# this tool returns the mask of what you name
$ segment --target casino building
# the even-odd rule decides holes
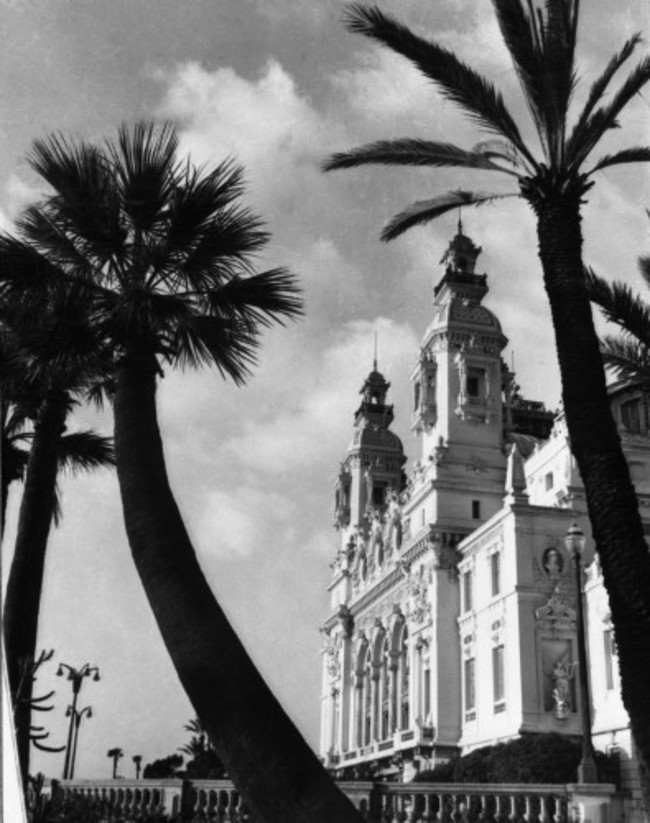
[[[497,317],[481,303],[488,290],[486,275],[475,271],[480,249],[459,228],[441,261],[443,273],[433,292],[432,314],[412,370],[412,429],[419,443],[419,458],[406,474],[402,442],[391,430],[393,408],[389,402],[389,385],[375,365],[363,385],[349,445],[342,459],[335,489],[335,525],[338,537],[329,585],[330,609],[322,630],[321,758],[340,777],[400,774],[403,780],[454,755],[528,733],[553,732],[581,735],[574,568],[564,540],[573,522],[590,536],[582,483],[568,445],[564,417],[547,412],[541,403],[524,400],[501,356],[507,341]],[[594,746],[619,755],[623,780],[633,775],[633,750],[628,719],[621,702],[615,644],[607,598],[589,538],[583,552],[587,635]],[[612,402],[644,516],[650,526],[650,440],[648,432],[648,397],[638,388],[612,391]]]

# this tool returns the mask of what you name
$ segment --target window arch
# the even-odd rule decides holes
[[[410,700],[409,696],[410,686],[410,673],[409,644],[408,631],[405,625],[400,638],[399,651],[398,673],[399,693],[399,728],[403,730],[409,728],[410,718]]]
[[[385,638],[382,646],[381,655],[380,684],[380,723],[379,727],[381,740],[386,740],[389,736],[391,732],[390,725],[390,654],[388,639]]]
[[[373,672],[371,651],[368,647],[364,666],[363,683],[363,696],[362,709],[363,713],[362,730],[362,741],[363,745],[369,745],[372,738],[373,700],[372,677]]]

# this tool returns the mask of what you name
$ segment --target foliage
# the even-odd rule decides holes
[[[606,335],[600,343],[604,362],[616,377],[625,381],[650,385],[650,305],[640,294],[635,294],[626,283],[620,282],[609,283],[600,277],[590,268],[585,272],[589,297],[599,308],[606,319],[620,327],[620,335]],[[643,256],[638,259],[638,269],[647,286],[650,287],[650,257]]]
[[[164,758],[158,759],[152,763],[145,766],[143,772],[143,778],[148,779],[161,779],[174,778],[179,776],[178,772],[182,768],[184,761],[183,756],[175,753]]]
[[[561,784],[575,782],[577,769],[582,755],[581,743],[566,736],[550,733],[525,735],[517,739],[472,751],[466,755],[442,764],[431,770],[421,772],[415,779],[419,782]],[[602,752],[595,752],[600,782],[617,782],[616,764]]]

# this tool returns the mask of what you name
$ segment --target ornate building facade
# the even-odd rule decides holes
[[[507,341],[497,317],[481,303],[487,291],[487,276],[475,271],[480,250],[459,228],[442,260],[443,276],[434,290],[432,320],[426,329],[412,375],[413,396],[411,428],[419,442],[419,456],[407,475],[402,441],[390,430],[394,409],[387,403],[389,386],[375,364],[362,388],[351,441],[342,461],[335,491],[335,525],[340,537],[329,582],[330,612],[322,630],[321,756],[339,775],[386,774],[400,770],[405,779],[453,756],[527,733],[552,731],[577,736],[581,733],[574,572],[563,538],[574,521],[590,535],[582,484],[568,445],[563,415],[552,415],[539,403],[523,400],[501,355]],[[600,571],[589,540],[584,554],[586,613],[594,745],[620,754],[623,773],[633,754],[627,718],[620,699],[615,642]],[[644,517],[650,522],[650,445],[647,397],[635,389],[622,389],[611,396]]]

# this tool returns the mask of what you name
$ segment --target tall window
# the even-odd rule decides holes
[[[614,634],[612,629],[606,629],[603,634],[605,655],[605,665],[606,687],[608,691],[614,689],[614,675],[615,665],[614,658],[616,655],[616,649],[614,639]]]
[[[470,402],[475,402],[484,396],[485,373],[482,369],[470,368],[468,371],[466,379],[466,392]]]
[[[404,627],[401,641],[400,656],[400,729],[407,729],[409,726],[409,716],[410,712],[409,695],[410,673],[408,646],[408,636],[406,627]]]
[[[475,719],[476,713],[476,694],[475,671],[475,658],[469,658],[464,661],[464,698],[465,720],[471,720]]]
[[[491,593],[493,597],[499,594],[501,590],[501,557],[500,552],[495,552],[490,556],[491,578]]]
[[[640,433],[642,429],[641,424],[641,403],[639,399],[635,399],[621,404],[621,423],[630,433]]]
[[[493,686],[493,699],[495,706],[495,712],[498,704],[504,704],[505,696],[504,661],[504,645],[498,645],[492,649]]]
[[[431,672],[428,666],[424,669],[423,680],[423,689],[424,693],[423,708],[424,720],[427,722],[431,712]]]
[[[472,500],[472,519],[481,519],[481,504],[479,500]]]
[[[365,667],[364,680],[364,712],[363,741],[364,745],[368,745],[371,741],[372,725],[372,670],[371,653],[369,648],[367,655]]]
[[[388,738],[390,732],[389,727],[390,705],[390,689],[389,666],[389,651],[387,639],[384,641],[382,653],[381,686],[380,685],[381,699],[381,732],[380,737],[383,741]]]
[[[467,611],[471,610],[473,606],[472,597],[472,591],[473,585],[472,576],[472,572],[469,570],[463,574],[463,610]]]

